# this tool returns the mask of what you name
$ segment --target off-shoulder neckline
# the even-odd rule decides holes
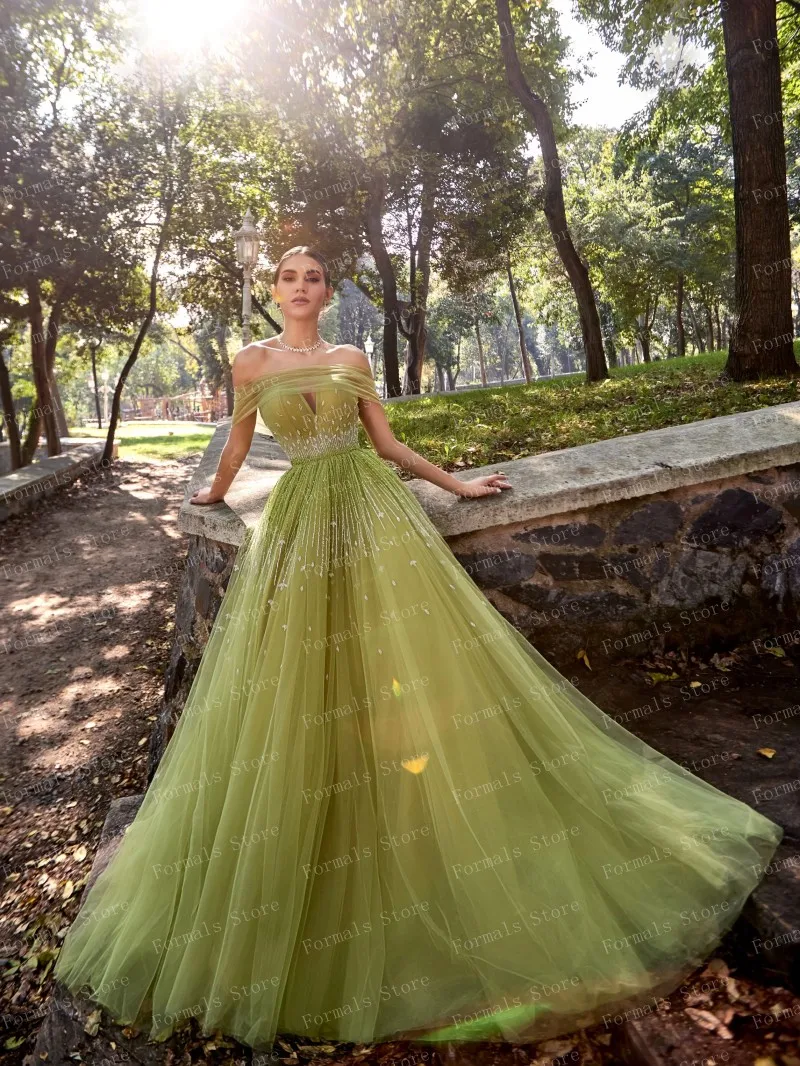
[[[371,373],[367,371],[365,367],[346,362],[311,363],[296,367],[268,371],[233,388],[235,392],[248,388],[265,378],[277,377],[287,374],[303,372],[307,370],[328,368],[335,369],[347,368],[363,374],[374,380]]]

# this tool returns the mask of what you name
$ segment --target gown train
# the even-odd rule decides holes
[[[269,1048],[278,1032],[310,1039],[375,1042],[388,1039],[536,1041],[620,1017],[669,993],[712,952],[734,921],[783,837],[781,826],[681,767],[615,722],[572,685],[498,612],[460,565],[410,489],[372,449],[358,444],[358,402],[380,402],[370,373],[343,362],[278,371],[236,391],[234,422],[258,409],[291,460],[243,544],[183,711],[134,821],[90,891],[61,948],[54,974],[64,985],[102,1004],[113,1018],[164,1039],[189,1017],[257,1048]]]

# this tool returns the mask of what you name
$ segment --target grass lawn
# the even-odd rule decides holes
[[[749,410],[800,399],[797,379],[739,384],[717,380],[726,360],[726,352],[718,352],[610,370],[611,377],[598,385],[587,385],[583,373],[534,383],[432,395],[386,405],[387,416],[396,437],[434,463],[448,470],[499,464],[509,460],[648,430]],[[120,458],[179,458],[203,452],[214,430],[208,423],[178,422],[125,422],[117,432]],[[75,435],[105,438],[105,430],[87,427],[74,430]],[[796,353],[800,358],[800,342],[795,343]],[[361,426],[362,442],[368,440]]]
[[[114,437],[119,445],[119,459],[147,458],[154,459],[172,459],[181,458],[194,454],[202,455],[214,431],[214,425],[191,422],[138,421],[120,424]],[[76,436],[105,439],[107,431],[96,427],[87,426],[71,428],[71,433]]]
[[[434,463],[449,470],[498,464],[504,461],[630,434],[778,404],[800,399],[797,378],[743,384],[716,381],[727,359],[724,351],[609,370],[612,377],[601,383],[587,386],[583,373],[537,383],[495,387],[454,394],[444,393],[387,405],[387,414],[395,436]],[[800,343],[795,343],[796,353],[800,357]]]

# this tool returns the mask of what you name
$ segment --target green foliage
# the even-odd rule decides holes
[[[487,465],[649,430],[798,400],[798,381],[776,380],[758,383],[736,383],[719,377],[727,355],[721,352],[611,370],[610,379],[588,388],[581,374],[528,385],[515,385],[421,398],[387,405],[387,412],[396,437],[448,470]]]
[[[373,195],[381,199],[381,235],[405,306],[427,302],[428,368],[450,385],[475,377],[479,331],[489,377],[519,372],[521,354],[506,272],[512,271],[529,355],[539,374],[580,367],[581,334],[572,293],[544,215],[541,164],[522,109],[507,85],[499,50],[495,5],[471,0],[356,2],[279,0],[249,7],[238,50],[178,68],[139,54],[128,27],[107,0],[18,0],[0,46],[0,169],[7,194],[0,204],[0,312],[15,398],[23,412],[33,406],[26,282],[12,270],[51,247],[59,254],[37,271],[46,310],[60,312],[55,373],[68,411],[76,417],[87,409],[90,360],[119,374],[150,302],[150,264],[159,249],[155,323],[126,384],[127,394],[182,391],[201,377],[230,392],[230,363],[240,342],[241,272],[234,258],[232,236],[249,206],[261,224],[263,260],[253,279],[256,298],[268,306],[269,266],[291,243],[314,242],[327,254],[341,288],[321,330],[326,338],[361,343],[369,330],[380,348],[382,282],[366,220]],[[734,213],[726,80],[718,4],[699,0],[578,0],[577,7],[611,45],[626,52],[628,81],[657,89],[653,102],[621,132],[571,126],[573,96],[584,80],[550,0],[511,7],[522,68],[531,87],[549,103],[558,136],[570,232],[596,287],[607,345],[651,344],[658,354],[672,350],[677,280],[686,290],[688,340],[698,342],[693,319],[733,310]],[[789,161],[789,207],[800,218],[800,51],[797,4],[778,2]],[[429,264],[421,254],[423,210],[431,221]],[[254,336],[272,332],[255,308]]]
[[[577,8],[581,16],[591,20],[608,46],[624,53],[626,57],[623,73],[624,79],[639,88],[692,83],[704,65],[705,53],[721,48],[720,4],[711,0],[647,0],[634,4],[624,0],[577,0]]]

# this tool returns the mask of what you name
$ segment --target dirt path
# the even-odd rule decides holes
[[[0,635],[0,865],[0,1064],[18,1064],[31,1051],[51,995],[52,950],[73,920],[108,808],[114,798],[144,792],[150,731],[161,696],[186,545],[176,526],[178,506],[196,458],[169,463],[119,462],[110,472],[89,476],[28,514],[0,525],[0,607],[4,623]],[[687,766],[718,749],[724,737],[715,731],[724,725],[739,762],[699,763],[696,770],[733,794],[746,791],[745,765],[757,744],[772,744],[778,757],[796,748],[799,719],[772,713],[777,724],[767,732],[743,731],[755,712],[777,712],[797,701],[800,647],[781,660],[742,653],[717,664],[655,662],[649,665],[676,680],[657,687],[661,702],[656,701],[643,664],[595,665],[581,677],[581,688],[609,713],[631,714],[630,728]],[[760,1057],[767,1066],[799,1066],[800,999],[786,991],[730,975],[723,957],[712,959],[664,1003],[664,1010],[688,1027],[680,1045],[686,1066],[749,1066]],[[286,1055],[253,1057],[252,1062],[398,1064],[422,1066],[540,1063],[544,1066],[618,1063],[609,1034],[594,1029],[530,1048],[445,1048],[411,1054],[401,1043],[370,1048],[306,1047],[300,1039],[281,1045]],[[250,1063],[249,1052],[230,1042],[188,1037],[177,1041],[154,1062]],[[727,678],[722,696],[714,687],[688,705],[680,693],[692,679]],[[668,691],[673,701],[669,714],[660,711]],[[758,783],[771,781],[768,759]],[[731,719],[731,707],[741,708],[742,721]],[[94,1061],[77,1052],[74,1061]],[[648,708],[644,718],[630,710]]]
[[[159,703],[174,624],[175,602],[187,543],[176,527],[178,507],[197,457],[182,461],[118,463],[109,471],[89,475],[27,514],[13,517],[0,526],[0,609],[3,622],[0,632],[0,822],[0,959],[8,960],[0,993],[0,1049],[12,1062],[32,1047],[29,1037],[38,1029],[49,991],[52,957],[46,947],[70,923],[93,859],[105,815],[113,798],[144,791],[150,725]]]

